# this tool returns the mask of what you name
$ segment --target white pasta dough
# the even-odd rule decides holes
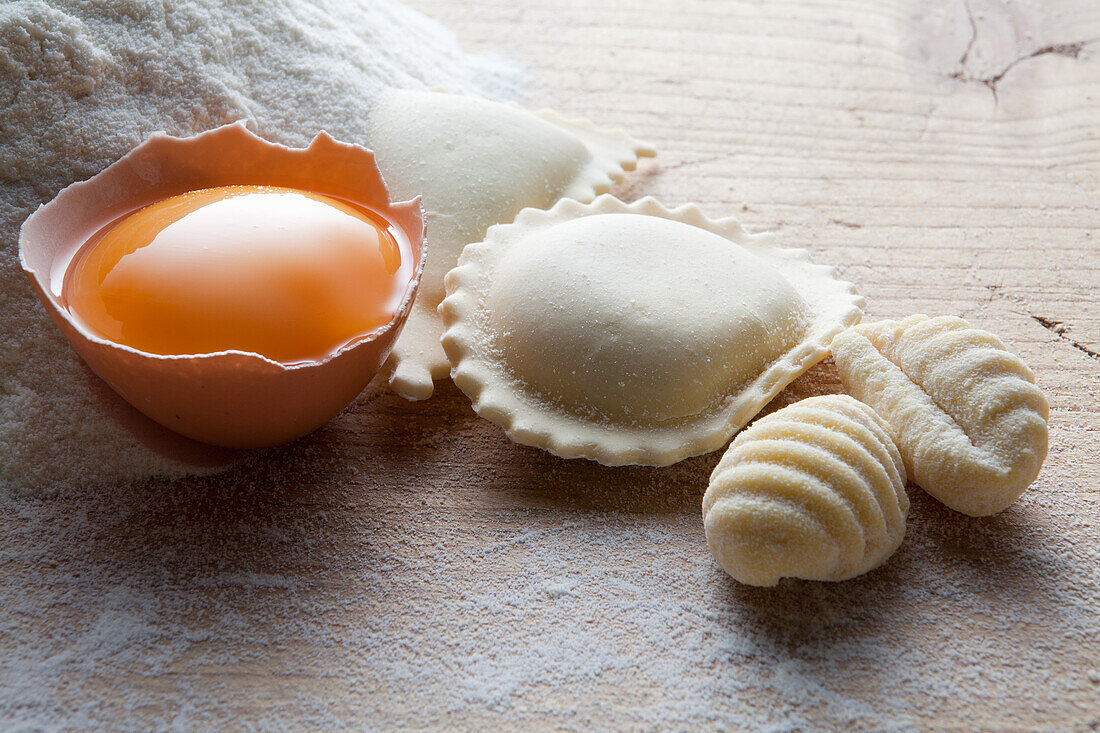
[[[442,326],[436,310],[444,295],[443,277],[455,264],[464,245],[481,240],[490,225],[510,222],[524,207],[547,208],[563,196],[588,202],[622,178],[624,171],[633,169],[639,156],[654,155],[652,148],[618,131],[603,131],[584,120],[567,120],[547,111],[531,113],[520,108],[471,97],[432,92],[390,90],[382,94],[369,113],[367,144],[373,151],[394,201],[423,195],[429,248],[419,292],[408,320],[388,362],[391,389],[408,399],[425,399],[433,393],[433,380],[447,375],[449,364],[439,342]]]
[[[588,206],[565,200],[549,211],[524,210],[513,224],[491,228],[484,243],[469,245],[446,279],[447,296],[440,309],[446,327],[442,343],[453,365],[452,376],[480,414],[505,428],[512,439],[568,458],[585,457],[607,464],[665,465],[720,447],[786,384],[823,357],[833,335],[860,317],[862,299],[826,267],[812,265],[802,251],[776,248],[767,237],[750,237],[732,220],[708,221],[695,206],[669,211],[650,198],[628,205],[606,195]]]
[[[738,435],[714,471],[703,501],[704,526],[709,546],[720,565],[736,580],[750,585],[773,586],[783,577],[837,581],[863,574],[883,564],[902,542],[909,501],[904,489],[907,474],[884,421],[867,406],[844,394],[808,398],[763,418]]]
[[[974,516],[997,514],[1016,500],[1035,479],[1048,448],[1048,405],[1029,368],[991,333],[971,327],[959,317],[914,315],[901,321],[883,321],[850,329],[836,338],[832,348],[845,390],[873,407],[890,424],[912,480],[952,509]]]

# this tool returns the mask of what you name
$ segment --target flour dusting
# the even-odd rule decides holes
[[[186,136],[239,119],[270,141],[303,146],[322,128],[350,143],[364,139],[367,110],[384,87],[423,88],[435,85],[494,98],[512,97],[522,81],[522,72],[502,60],[465,54],[451,33],[437,23],[391,0],[277,0],[146,2],[139,0],[23,0],[0,5],[0,190],[0,424],[0,491],[23,493],[62,490],[76,483],[106,483],[155,476],[180,476],[192,470],[154,454],[117,426],[116,416],[131,409],[83,366],[32,294],[16,258],[18,228],[26,216],[68,184],[93,176],[156,130]]]
[[[471,411],[468,400],[447,381],[431,401],[407,403],[378,384],[318,433],[220,476],[76,486],[57,497],[35,493],[0,505],[0,730],[418,730],[1011,731],[1100,731],[1100,483],[1097,479],[1099,363],[1050,335],[1020,342],[1051,400],[1051,453],[1037,483],[1001,515],[974,520],[949,510],[913,486],[905,541],[884,567],[842,584],[784,580],[771,590],[739,586],[717,567],[706,548],[699,503],[719,455],[700,456],[663,469],[609,468],[516,445]],[[516,14],[523,42],[535,32],[580,28],[532,56],[564,55],[568,77],[592,72],[592,83],[558,91],[555,100],[605,98],[626,125],[652,119],[689,164],[636,182],[639,192],[739,197],[755,190],[765,219],[817,222],[844,193],[881,188],[862,231],[868,238],[833,248],[863,262],[851,265],[881,297],[881,318],[954,287],[949,270],[933,291],[906,281],[920,261],[905,251],[944,246],[944,232],[912,207],[914,189],[934,211],[1015,226],[1056,146],[1048,135],[1028,135],[1044,152],[1031,167],[992,168],[987,126],[937,113],[928,137],[956,140],[950,148],[909,147],[873,122],[900,119],[915,139],[942,81],[902,116],[905,96],[865,82],[912,76],[909,57],[896,53],[891,40],[911,14],[872,2],[838,22],[834,3],[735,3],[725,19],[707,2],[672,3],[639,17],[628,4],[568,3],[554,23],[547,3],[521,9],[495,0],[471,11],[505,29]],[[451,53],[442,84],[468,90],[514,78],[487,61],[464,57],[438,28],[387,3],[321,4],[303,20],[299,2],[235,3],[239,33],[227,33],[187,2],[134,36],[160,38],[137,52],[105,31],[162,11],[122,1],[61,4],[27,34],[18,29],[49,10],[42,2],[0,4],[0,86],[37,63],[40,107],[63,121],[72,178],[89,176],[143,136],[146,127],[131,121],[119,140],[97,130],[110,116],[87,98],[144,99],[149,124],[183,132],[275,104],[277,84],[257,61],[219,62],[256,27],[316,61],[327,20],[341,13],[376,21],[374,30],[433,38],[425,57]],[[110,426],[71,415],[94,404],[73,396],[97,388],[51,329],[14,263],[14,230],[22,215],[64,182],[59,174],[37,190],[28,159],[37,142],[9,135],[12,109],[0,106],[0,218],[3,249],[1,342],[0,465],[8,485],[69,484],[79,469],[94,477],[170,471],[136,446],[95,433]],[[757,160],[753,139],[780,141],[780,170],[792,170],[792,150],[814,172],[811,179],[735,180],[710,146],[727,139],[738,163]],[[601,40],[582,9],[620,22],[608,47],[625,67],[653,48],[660,63],[618,75],[591,69],[582,51]],[[155,70],[176,52],[161,43],[177,33],[196,58],[147,83],[111,65],[136,62]],[[780,394],[779,403],[839,389],[833,368],[821,363]],[[199,104],[159,102],[154,87],[170,88],[195,68],[210,85]],[[1015,181],[1010,209],[959,209],[960,193],[982,201],[1002,181]],[[1068,176],[1050,191],[1079,202],[1093,169],[1058,165]],[[876,171],[884,155],[905,179],[817,180],[821,172]],[[689,59],[730,59],[692,82],[680,60],[687,37],[703,44]],[[964,242],[993,241],[973,262],[1005,263],[1003,241],[974,227],[962,231]],[[1091,110],[1056,128],[1077,149],[1094,125]],[[367,90],[387,61],[366,49],[371,64],[341,81]],[[966,161],[976,178],[940,184],[944,159]],[[337,95],[308,114],[334,119],[359,103]],[[999,297],[987,317],[1015,318],[1048,335],[1025,314],[1010,314]],[[1051,79],[1050,93],[1078,105],[1085,96]],[[1057,256],[1059,228],[1042,226],[1039,242]],[[853,147],[841,147],[841,120],[857,116]],[[764,59],[790,23],[802,37]],[[1016,161],[1027,148],[1023,133],[999,153]],[[708,121],[738,134],[688,136]],[[53,83],[85,96],[58,104]],[[37,474],[10,465],[37,452]],[[279,124],[265,133],[297,141],[297,131]],[[807,136],[831,110],[826,139]],[[806,207],[801,185],[830,200]],[[857,79],[834,71],[845,58],[861,73]],[[66,453],[101,439],[96,456]],[[402,84],[437,82],[427,69]],[[680,32],[692,23],[706,23],[706,34]],[[483,80],[462,70],[486,63]],[[816,154],[805,147],[815,139],[830,141]],[[791,86],[809,73],[814,88]],[[760,84],[763,65],[777,72]]]
[[[287,459],[222,477],[120,487],[109,495],[88,488],[61,500],[31,497],[14,502],[0,556],[13,581],[1,585],[0,728],[98,727],[207,729],[251,725],[259,729],[594,729],[613,721],[621,729],[917,731],[962,695],[988,708],[1002,700],[1044,712],[1090,681],[1099,622],[1100,556],[1094,530],[1083,533],[1084,552],[1062,533],[1072,515],[1052,491],[1030,493],[1003,516],[978,522],[951,512],[915,488],[906,542],[883,568],[843,584],[785,580],[772,590],[740,586],[726,577],[707,552],[698,510],[699,495],[717,456],[700,457],[668,469],[615,469],[548,458],[531,467],[493,427],[473,416],[443,428],[393,395],[383,394],[340,422],[401,420],[391,431],[364,436],[363,453],[416,476],[405,481],[333,463],[328,456],[353,452],[342,428],[316,443],[314,456],[287,447]],[[444,455],[407,450],[423,435],[460,437],[494,459],[492,467],[456,466]],[[1085,660],[1078,677],[1049,671],[1052,648],[1069,660]],[[953,718],[960,730],[982,727],[965,716]],[[451,405],[462,396],[449,386],[439,398]],[[600,490],[606,484],[631,485],[631,491]]]

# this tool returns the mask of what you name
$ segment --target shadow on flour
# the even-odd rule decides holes
[[[563,460],[543,450],[512,443],[501,429],[482,419],[469,428],[479,435],[478,448],[486,454],[481,479],[484,491],[497,503],[582,511],[655,514],[672,513],[699,513],[711,473],[725,452],[726,447],[664,467],[631,466],[607,467],[586,459]],[[832,360],[815,366],[785,389],[759,413],[763,416],[806,397],[839,391],[839,382]],[[452,384],[438,385],[437,391],[466,400]]]
[[[1026,495],[1000,514],[989,517],[970,517],[951,510],[917,487],[909,485],[911,505],[906,542],[920,545],[928,563],[958,576],[973,593],[992,593],[1006,596],[1001,601],[1010,604],[1044,602],[1058,603],[1053,594],[1059,577],[1069,568],[1066,559],[1056,550],[1064,541],[1038,513]]]
[[[463,497],[471,503],[504,509],[532,507],[559,510],[654,514],[698,512],[710,475],[725,449],[660,468],[639,466],[607,467],[585,459],[563,460],[543,450],[513,443],[501,428],[475,415],[467,398],[447,379],[437,382],[433,398],[412,403],[388,392],[377,379],[351,407],[322,429],[294,443],[253,455],[246,463],[212,480],[229,485],[263,484],[278,492],[295,485],[307,485],[315,499],[348,491],[381,510],[393,503],[388,493],[416,494],[428,501]],[[763,409],[762,416],[809,395],[837,392],[839,384],[831,360],[811,368]]]
[[[68,572],[75,560],[94,576],[110,576],[116,582],[138,587],[150,579],[195,584],[271,583],[275,588],[297,583],[313,575],[382,567],[393,560],[393,541],[416,516],[422,501],[477,489],[476,467],[459,465],[465,436],[479,420],[466,403],[459,415],[454,397],[411,404],[374,384],[332,423],[287,446],[246,453],[242,462],[214,475],[81,487],[53,499],[23,503],[35,527],[27,531],[57,545],[41,552],[57,558],[59,572]]]
[[[85,488],[57,500],[51,532],[67,537],[63,557],[79,557],[95,571],[140,586],[149,573],[187,585],[291,587],[314,579],[384,567],[393,560],[392,539],[407,519],[401,515],[418,495],[418,481],[428,475],[427,493],[435,490],[430,478],[445,471],[444,448],[425,436],[423,426],[435,420],[431,404],[415,406],[372,386],[345,412],[313,434],[285,446],[247,453],[241,463],[213,475]]]
[[[301,609],[327,604],[336,591],[360,580],[355,597],[367,604],[386,593],[372,579],[394,567],[392,532],[378,529],[383,520],[369,508],[359,509],[354,484],[335,480],[342,472],[325,472],[327,484],[319,487],[311,475],[275,462],[255,467],[237,467],[216,476],[91,488],[75,496],[39,501],[22,528],[41,537],[35,553],[47,560],[33,570],[47,600],[74,577],[83,581],[82,602],[91,615],[103,613],[116,589],[122,588],[137,601],[144,622],[166,640],[217,644],[228,639],[237,654],[252,654],[258,661],[280,656],[263,647],[252,649],[250,639],[281,633],[279,623],[300,623]],[[325,456],[318,452],[308,463],[324,462]]]
[[[786,651],[792,656],[812,654],[815,647],[825,648],[864,640],[869,637],[897,633],[901,626],[910,622],[911,609],[906,607],[903,583],[908,576],[910,559],[898,552],[886,565],[860,577],[841,582],[821,582],[785,579],[773,588],[760,588],[739,584],[715,566],[714,579],[727,627],[751,630],[757,642]]]
[[[1014,507],[995,517],[976,519],[951,511],[916,487],[909,485],[911,505],[906,536],[899,550],[882,566],[863,576],[836,583],[784,579],[775,588],[755,588],[737,583],[715,567],[716,593],[726,629],[751,629],[754,644],[765,646],[781,658],[809,660],[858,658],[885,670],[908,654],[921,655],[929,634],[929,618],[957,626],[956,632],[967,635],[970,625],[1000,628],[1008,618],[1022,628],[1032,624],[1060,624],[1065,611],[1059,579],[1066,562],[1050,549],[1057,540],[1029,522],[1027,507]],[[818,665],[823,676],[830,674],[830,665]]]

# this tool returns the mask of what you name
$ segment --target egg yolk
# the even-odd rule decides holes
[[[252,352],[283,363],[321,360],[352,341],[387,324],[397,310],[411,276],[411,257],[402,255],[399,232],[379,214],[338,198],[301,190],[264,186],[229,186],[194,191],[155,202],[106,226],[79,250],[67,271],[61,294],[66,305],[88,330],[104,338],[145,352],[164,355],[202,354],[229,350]]]

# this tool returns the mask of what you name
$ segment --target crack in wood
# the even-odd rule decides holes
[[[829,220],[833,223],[844,227],[856,229],[863,228],[864,225],[862,224],[851,222],[836,218],[832,218]]]
[[[971,8],[969,2],[964,2],[964,6],[966,10],[971,29],[971,36],[967,45],[958,63],[961,70],[956,75],[961,75],[965,69],[965,65],[977,39],[978,33],[977,25]]]
[[[716,155],[705,156],[693,159],[686,159],[664,164],[659,167],[662,172],[667,172],[690,166],[699,166],[704,165],[722,160],[728,157],[726,154],[714,154]]]
[[[979,83],[988,88],[993,95],[995,107],[999,101],[997,85],[1015,67],[1025,61],[1046,55],[1057,55],[1078,60],[1085,47],[1100,40],[1100,38],[1092,38],[1074,42],[1059,44],[1051,44],[1015,58],[995,74],[982,77],[972,76],[966,66],[978,37],[978,26],[969,2],[963,2],[971,28],[971,36],[958,62],[958,69],[949,77],[967,83]]]
[[[996,103],[997,99],[997,85],[1009,71],[1024,61],[1050,54],[1063,56],[1077,60],[1085,46],[1097,39],[1087,40],[1064,44],[1049,45],[1036,50],[1029,54],[1019,57],[1008,64],[998,73],[994,75],[970,80],[980,82],[992,91]]]
[[[1068,325],[1063,321],[1035,315],[1029,309],[1024,298],[1004,292],[1001,285],[987,285],[990,295],[990,299],[997,297],[1020,305],[1023,309],[1023,314],[1054,334],[1059,340],[1063,341],[1093,359],[1100,360],[1100,353],[1093,350],[1082,344],[1068,334]]]
[[[1090,357],[1094,359],[1100,360],[1100,353],[1090,349],[1066,334],[1066,324],[1061,321],[1050,319],[1029,313],[1027,315],[1046,329],[1052,332],[1060,339],[1068,343],[1073,347]]]

